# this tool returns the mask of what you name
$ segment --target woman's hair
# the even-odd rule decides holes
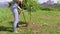
[[[20,1],[18,4],[18,6],[22,9],[23,9],[23,5]]]
[[[23,9],[23,5],[22,0],[21,0],[17,3],[20,8]]]

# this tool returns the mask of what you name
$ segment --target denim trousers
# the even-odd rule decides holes
[[[13,29],[14,27],[14,31],[16,31],[17,25],[19,21],[19,17],[20,19],[18,12],[18,8],[17,4],[14,4],[10,7],[14,17],[14,22],[13,27],[14,25]]]

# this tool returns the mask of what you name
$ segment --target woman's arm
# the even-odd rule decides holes
[[[19,7],[18,5],[18,9],[21,10],[23,10]]]

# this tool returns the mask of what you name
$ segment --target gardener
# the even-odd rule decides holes
[[[16,28],[19,21],[18,9],[18,7],[21,11],[23,9],[17,5],[20,3],[22,3],[22,0],[13,0],[13,1],[10,7],[14,17],[14,32],[17,33],[18,33]]]

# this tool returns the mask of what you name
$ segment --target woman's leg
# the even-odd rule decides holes
[[[14,9],[14,31],[16,32],[17,25],[19,20],[18,10],[16,9]]]
[[[14,18],[14,25],[13,23],[14,27],[14,32],[16,32],[17,25],[19,21],[19,18],[18,11],[17,7],[13,6],[11,8]]]

